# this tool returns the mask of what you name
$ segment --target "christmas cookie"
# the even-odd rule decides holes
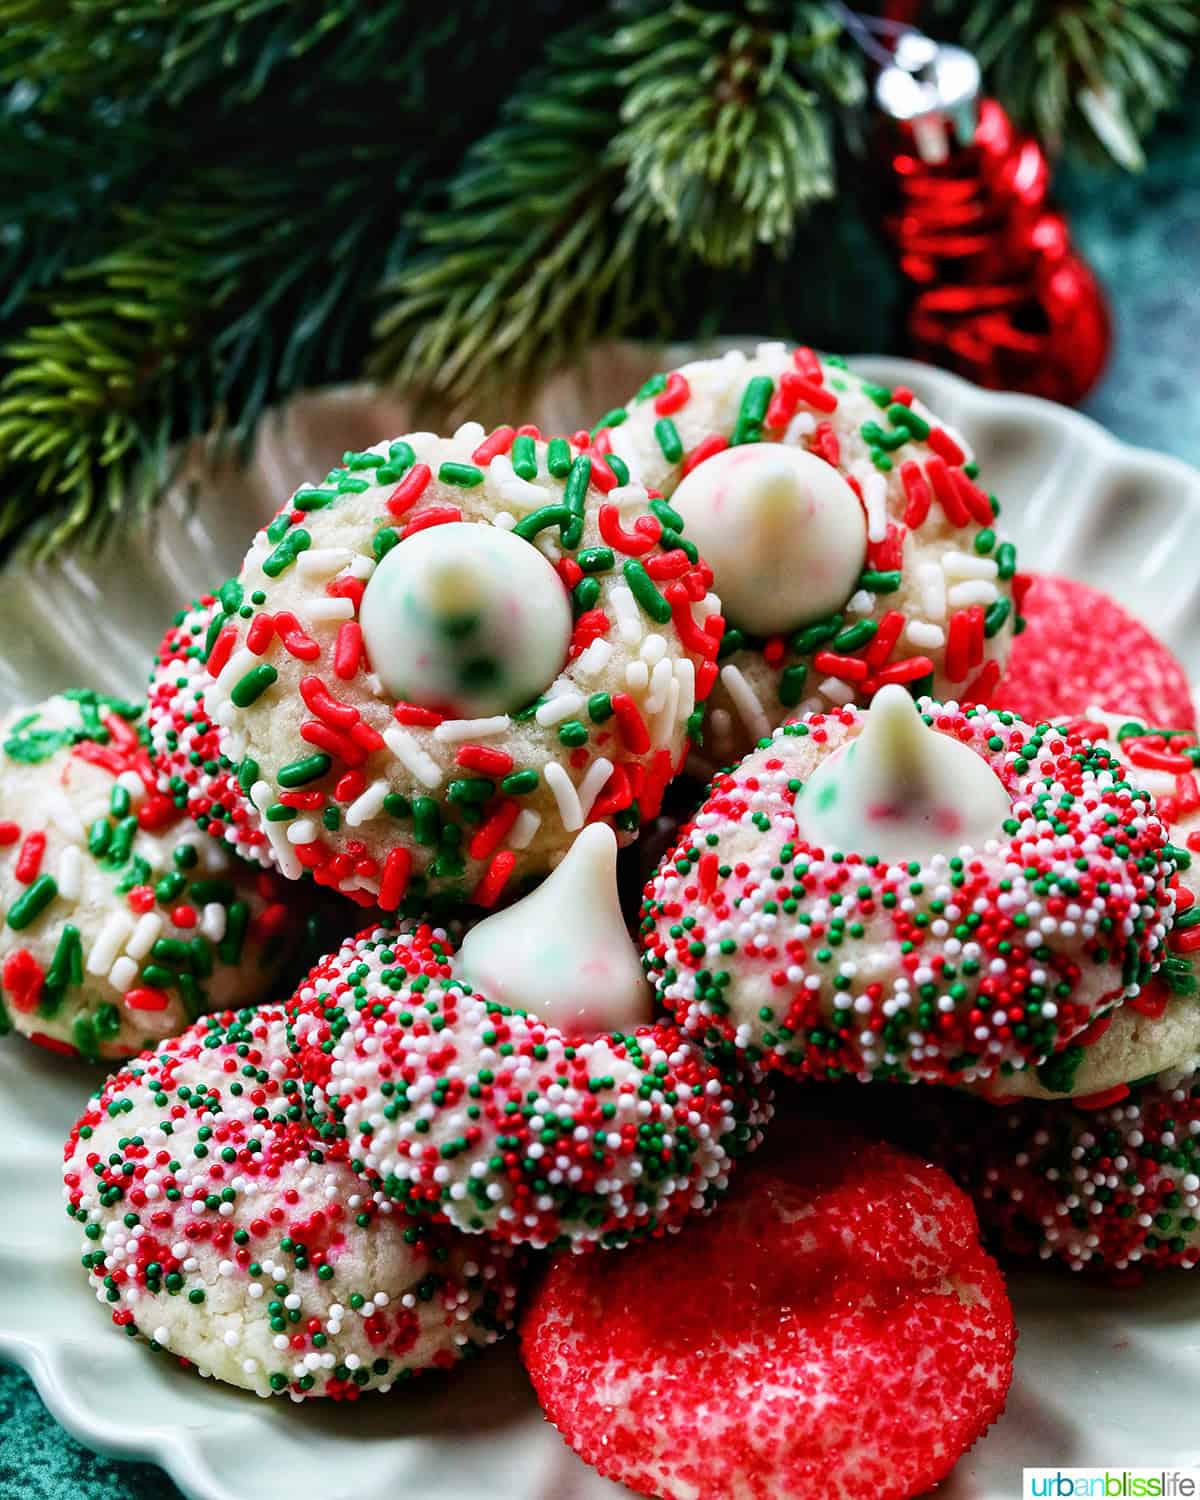
[[[1168,954],[1155,977],[1113,1011],[1099,1017],[1044,1068],[1013,1073],[1003,1067],[997,1075],[976,1085],[978,1091],[998,1102],[1010,1096],[1054,1098],[1064,1095],[1107,1098],[1134,1080],[1146,1078],[1200,1054],[1200,1005],[1192,960],[1200,945],[1200,788],[1195,777],[1200,754],[1195,731],[1147,729],[1141,722],[1093,708],[1085,718],[1068,720],[1071,730],[1118,755],[1128,782],[1153,794],[1156,809],[1174,846],[1178,869],[1173,886],[1175,917],[1168,940]]]
[[[893,682],[963,702],[986,702],[1006,661],[1014,627],[1016,551],[996,530],[997,505],[980,485],[966,445],[906,391],[874,385],[804,348],[763,345],[750,360],[740,353],[692,363],[648,382],[629,405],[609,414],[594,441],[618,454],[644,483],[662,493],[711,569],[727,622],[705,734],[704,758],[711,766],[734,760],[786,718],[870,698],[879,687]]]
[[[1200,1060],[1194,1057],[1149,1079],[1088,1101],[1054,1102],[1022,1101],[997,1110],[965,1100],[950,1101],[941,1125],[947,1164],[973,1192],[983,1225],[1009,1253],[1062,1261],[1075,1270],[1124,1271],[1132,1267],[1195,1267],[1200,1261]]]
[[[64,1174],[67,1212],[83,1228],[83,1263],[115,1325],[208,1375],[265,1396],[353,1398],[370,1389],[386,1390],[424,1370],[449,1368],[465,1355],[494,1341],[509,1325],[515,1297],[512,1267],[504,1248],[380,1211],[340,1155],[319,1143],[305,1121],[283,1014],[269,1009],[213,1017],[114,1074],[83,1115],[67,1143]]]
[[[1148,629],[1105,594],[1075,580],[1032,573],[1021,607],[1026,629],[1014,642],[1006,670],[990,701],[1033,722],[1086,713],[1090,706],[1099,703],[1152,723],[1178,728],[1195,728],[1196,715],[1186,674],[1174,655]]]
[[[979,1246],[972,1205],[942,1171],[891,1147],[818,1127],[797,1141],[784,1167],[749,1165],[716,1215],[688,1225],[674,1242],[640,1246],[619,1257],[563,1257],[553,1262],[520,1321],[523,1357],[544,1410],[572,1448],[605,1476],[661,1500],[806,1500],[816,1494],[866,1500],[921,1494],[941,1480],[1001,1412],[1010,1382],[1016,1333],[1001,1273]]]
[[[0,723],[0,991],[8,1022],[45,1047],[90,1058],[127,1056],[180,1029],[204,1010],[261,999],[281,973],[302,923],[289,909],[287,887],[276,877],[249,869],[198,830],[157,789],[155,774],[135,724],[141,709],[82,689],[9,714]]]
[[[348,894],[363,890],[387,910],[437,894],[486,906],[552,868],[588,822],[609,821],[626,840],[657,807],[698,728],[723,624],[710,578],[671,510],[629,480],[621,461],[559,438],[546,444],[531,429],[484,431],[470,423],[448,439],[422,433],[346,457],[319,485],[303,486],[250,548],[238,585],[221,596],[226,613],[212,634],[204,708],[286,875],[304,871]]]
[[[676,1227],[689,1212],[707,1207],[725,1186],[733,1157],[756,1144],[768,1106],[759,1088],[724,1071],[670,1026],[660,1024],[590,1039],[573,1039],[552,1025],[491,1000],[454,975],[452,943],[440,932],[421,927],[414,933],[378,929],[365,933],[315,969],[288,1007],[312,1112],[327,1139],[346,1139],[351,1158],[380,1194],[414,1212],[442,1215],[459,1229],[542,1246],[618,1245]]]
[[[645,963],[660,996],[689,1036],[724,1038],[755,1060],[801,1076],[970,1082],[998,1071],[1046,1065],[1108,1008],[1136,995],[1165,957],[1177,859],[1148,795],[1128,783],[1112,754],[1067,731],[1026,725],[1010,714],[922,701],[919,712],[903,689],[882,689],[869,711],[846,708],[784,726],[732,773],[717,777],[710,797],[647,886],[643,912]]]

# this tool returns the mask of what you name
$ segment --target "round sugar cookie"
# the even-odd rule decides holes
[[[920,701],[920,711],[889,693],[885,706],[882,692],[868,711],[849,707],[780,727],[772,742],[714,781],[710,796],[647,885],[643,909],[644,963],[661,1000],[685,1032],[700,1041],[718,1036],[756,1062],[808,1078],[972,1082],[1000,1070],[1052,1066],[1084,1028],[1123,999],[1134,997],[1166,957],[1178,861],[1148,794],[1128,783],[1116,757],[1069,731],[1025,724],[1009,713]],[[844,843],[823,841],[822,827],[842,828]],[[965,755],[975,774],[968,779],[953,763]]]
[[[442,898],[488,907],[551,870],[588,822],[608,821],[625,843],[652,817],[699,730],[723,623],[710,575],[669,509],[629,478],[620,461],[561,438],[546,443],[532,429],[484,431],[468,423],[447,439],[424,432],[351,454],[319,484],[302,486],[249,549],[238,583],[221,594],[225,614],[212,635],[204,709],[285,875],[304,872],[346,894],[364,892],[388,912]]]
[[[446,1217],[455,1228],[537,1246],[614,1246],[672,1230],[692,1211],[706,1209],[726,1186],[734,1158],[756,1146],[770,1109],[769,1097],[754,1077],[743,1078],[663,1024],[579,1040],[521,1011],[495,1003],[454,975],[454,947],[444,932],[421,926],[414,931],[369,929],[315,969],[287,1006],[313,1117],[324,1139],[346,1141],[350,1158],[380,1195],[414,1212]]]
[[[766,343],[750,357],[736,351],[653,377],[627,405],[607,415],[594,443],[610,447],[648,487],[661,491],[711,568],[726,622],[702,751],[693,762],[709,769],[735,761],[786,718],[870,699],[879,686],[897,682],[962,702],[987,702],[1008,656],[1015,618],[1016,552],[997,525],[997,504],[982,486],[967,445],[906,390],[875,385],[848,371],[842,361]]]
[[[1118,708],[1149,723],[1176,728],[1195,728],[1197,719],[1186,674],[1175,656],[1139,621],[1103,592],[1078,581],[1046,574],[1032,574],[1020,606],[1026,629],[1014,640],[1008,665],[989,702],[1018,713],[1031,723],[1085,712],[1094,704]]]
[[[0,995],[10,1025],[44,1047],[89,1058],[127,1056],[180,1029],[205,1010],[256,1002],[266,996],[307,938],[306,920],[283,880],[265,871],[255,871],[201,832],[162,795],[137,726],[141,708],[80,689],[7,714],[0,722]]]
[[[942,1479],[1001,1412],[1011,1378],[1015,1332],[1003,1279],[979,1244],[971,1203],[943,1172],[912,1155],[818,1125],[782,1159],[751,1163],[715,1215],[688,1225],[674,1241],[635,1247],[620,1256],[560,1257],[552,1263],[521,1317],[522,1354],[544,1411],[573,1449],[604,1476],[661,1500],[805,1500],[814,1495],[866,1500],[922,1494]]]
[[[83,1230],[83,1264],[114,1324],[207,1375],[265,1396],[355,1398],[365,1390],[385,1390],[427,1369],[445,1369],[498,1338],[510,1324],[515,1299],[514,1262],[506,1248],[393,1214],[374,1204],[340,1153],[318,1142],[306,1122],[283,1012],[266,1009],[211,1017],[114,1074],[81,1117],[67,1143],[64,1172],[67,1212]]]

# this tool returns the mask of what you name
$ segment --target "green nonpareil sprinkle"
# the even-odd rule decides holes
[[[531,436],[524,434],[515,437],[511,449],[511,460],[514,472],[520,478],[527,481],[533,481],[538,475],[537,452],[535,442]]]
[[[672,617],[671,606],[660,592],[639,560],[632,558],[626,561],[623,567],[624,577],[639,606],[658,624],[668,624]]]
[[[243,709],[250,706],[278,680],[278,672],[274,667],[266,663],[261,663],[250,669],[233,687],[230,696],[235,706]]]

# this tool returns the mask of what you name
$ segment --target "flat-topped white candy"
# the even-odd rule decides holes
[[[990,839],[1004,838],[1003,823],[1011,816],[1012,800],[990,765],[968,745],[927,725],[907,690],[890,684],[875,694],[862,733],[841,751],[824,759],[797,795],[794,810],[802,837],[823,849],[877,856],[889,862],[926,861],[936,854],[954,855],[964,844],[979,848]]]
[[[616,879],[617,839],[608,824],[593,824],[584,829],[558,867],[529,896],[473,926],[463,941],[455,965],[457,974],[492,1000],[529,1013],[571,1037],[590,1037],[632,1030],[653,1020],[651,991],[620,909]]]
[[[359,615],[370,663],[391,696],[414,704],[450,711],[463,718],[483,718],[524,708],[552,683],[566,660],[572,628],[571,606],[565,587],[544,555],[534,545],[494,525],[461,522],[432,526],[401,541],[386,554],[366,586]]]
[[[867,524],[862,505],[844,477],[830,463],[802,449],[773,443],[732,447],[700,464],[676,487],[670,502],[685,520],[686,534],[713,569],[714,583],[731,624],[761,636],[790,631],[841,609],[854,592],[867,555]]]

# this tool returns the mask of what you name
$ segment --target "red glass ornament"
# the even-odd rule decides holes
[[[1017,131],[999,103],[984,98],[971,141],[950,146],[943,161],[924,160],[913,123],[887,119],[878,156],[883,182],[882,223],[911,291],[906,322],[910,354],[955,371],[983,386],[1023,391],[1070,404],[1079,403],[1100,375],[1111,347],[1111,321],[1106,296],[1092,271],[1073,245],[1065,218],[1049,201],[1050,167],[1037,141]]]

